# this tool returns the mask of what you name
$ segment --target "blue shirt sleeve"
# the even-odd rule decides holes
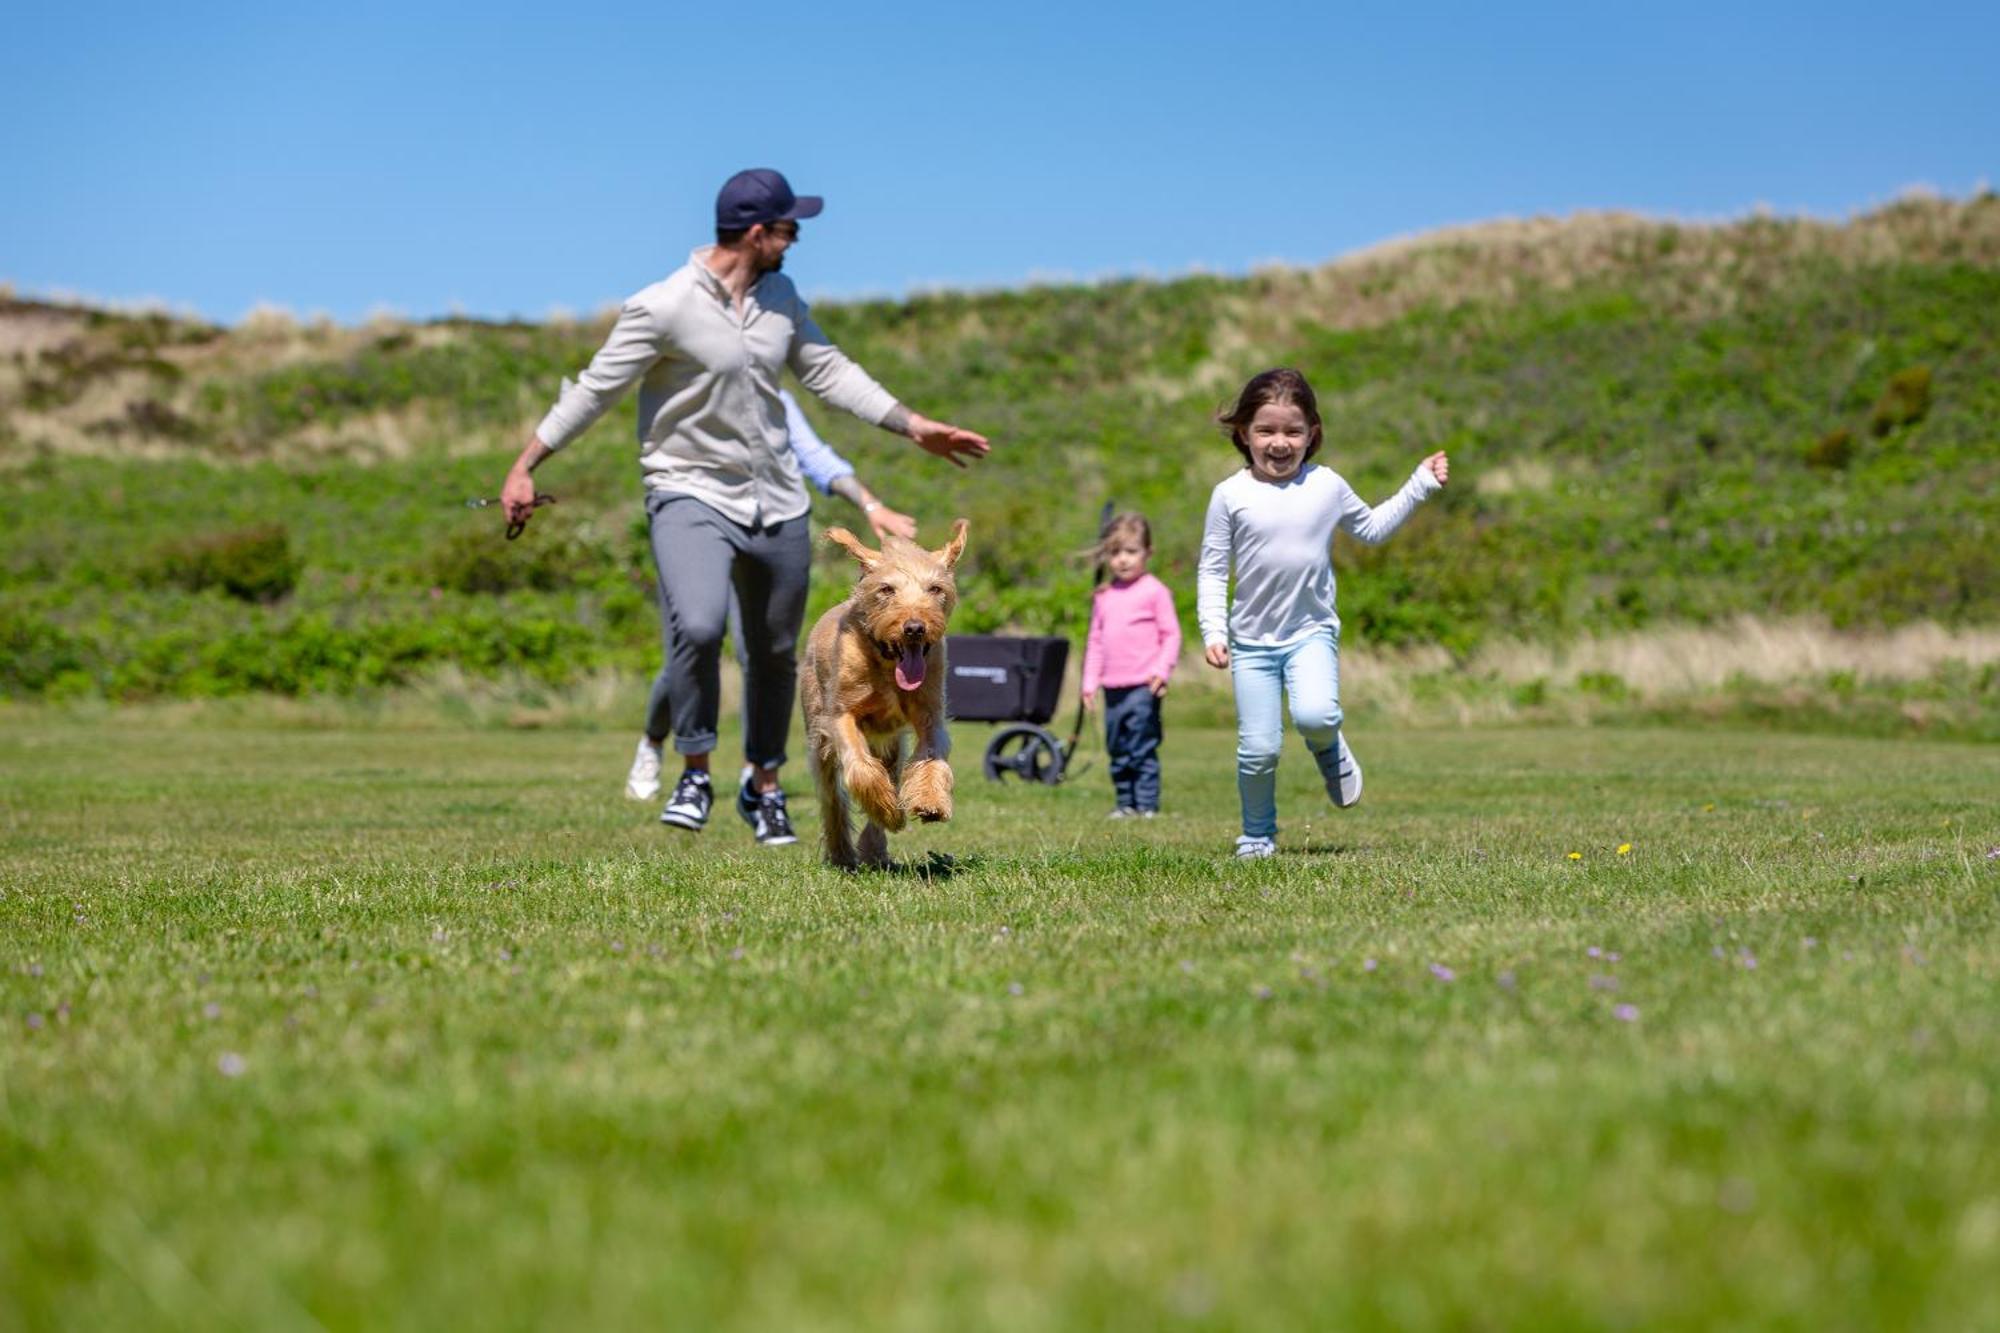
[[[780,389],[780,394],[785,410],[789,442],[802,472],[822,493],[830,494],[832,483],[842,477],[852,475],[856,469],[816,434],[793,395],[787,390]]]

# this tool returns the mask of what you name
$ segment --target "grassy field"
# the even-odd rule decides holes
[[[818,868],[809,847],[760,854],[731,816],[697,840],[672,837],[617,793],[628,741],[619,731],[192,727],[144,710],[89,716],[24,709],[0,734],[0,1327],[544,1327],[554,1323],[753,1328],[1781,1327],[1962,1329],[2000,1324],[1999,937],[2000,750],[1966,745],[1621,729],[1356,730],[1370,795],[1351,813],[1327,807],[1295,742],[1282,771],[1283,856],[1237,866],[1229,735],[1183,728],[1168,736],[1166,817],[1110,826],[1102,767],[1059,789],[992,788],[967,773],[985,732],[962,733],[959,821],[900,842],[937,872],[844,878]]]

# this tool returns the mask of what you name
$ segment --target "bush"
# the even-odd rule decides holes
[[[263,524],[211,534],[161,551],[150,573],[154,581],[198,592],[217,588],[241,600],[266,604],[278,601],[294,591],[303,563],[292,551],[287,530],[280,524]]]
[[[1824,470],[1844,470],[1854,458],[1853,432],[1845,428],[1837,428],[1819,437],[1805,452],[1805,460],[1809,466]]]
[[[552,526],[543,519],[541,532],[532,528],[515,542],[504,541],[497,523],[463,526],[435,546],[416,570],[423,581],[445,590],[473,594],[499,594],[523,590],[550,591],[616,582],[621,564],[611,552],[585,537],[548,530]]]
[[[1918,365],[1899,372],[1891,378],[1871,412],[1871,428],[1876,437],[1884,436],[1895,430],[1922,420],[1929,412],[1932,401],[1932,373],[1928,366]]]

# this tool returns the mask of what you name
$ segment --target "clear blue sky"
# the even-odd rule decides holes
[[[599,5],[45,4],[6,0],[0,113],[0,276],[25,293],[63,291],[108,300],[154,299],[231,321],[260,301],[353,321],[382,306],[410,315],[542,316],[555,307],[588,312],[666,273],[709,231],[714,190],[737,167],[770,164],[830,202],[787,264],[808,293],[837,296],[1120,274],[1243,269],[1267,258],[1314,262],[1393,236],[1460,221],[1610,207],[1709,219],[1754,207],[1839,217],[1920,183],[1959,195],[2000,176],[2000,5],[1721,4],[1415,7],[1402,5],[798,4],[775,0]]]

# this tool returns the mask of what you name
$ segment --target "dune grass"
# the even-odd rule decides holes
[[[1972,1327],[2000,1321],[2000,1155],[1994,1154],[2000,752],[1981,747],[1671,730],[1355,731],[1370,787],[1357,811],[1332,811],[1295,747],[1281,769],[1284,855],[1263,865],[1228,861],[1234,806],[1228,734],[1182,728],[1168,740],[1165,817],[1112,826],[1101,767],[1058,789],[993,788],[971,774],[984,730],[962,731],[960,819],[899,843],[927,872],[845,878],[817,867],[809,846],[760,853],[727,812],[699,839],[675,838],[616,794],[627,745],[621,732],[184,727],[138,711],[100,719],[22,712],[0,737],[0,1327],[989,1327]]]

